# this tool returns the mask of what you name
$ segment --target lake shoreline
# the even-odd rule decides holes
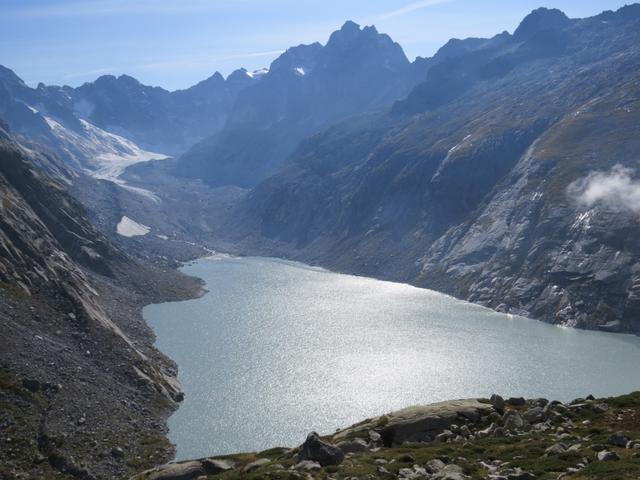
[[[234,257],[226,255],[219,257],[212,261],[209,257],[207,264],[220,265],[227,262],[243,264],[247,263],[258,262],[262,265],[276,266],[278,268],[293,269],[307,275],[324,277],[329,276],[345,281],[350,280],[358,282],[364,282],[370,285],[378,285],[390,288],[393,290],[399,289],[403,292],[407,292],[411,295],[415,294],[420,295],[430,295],[434,298],[446,299],[448,301],[458,302],[471,311],[484,315],[495,315],[493,311],[484,307],[457,301],[452,297],[410,285],[387,281],[379,281],[365,277],[362,277],[339,273],[337,274],[324,269],[313,266],[309,267],[304,264],[286,259],[276,259],[261,257]],[[176,344],[176,333],[170,336],[172,340],[169,345],[156,344],[157,348],[170,357],[178,364],[180,374],[179,376],[187,374],[188,367],[180,361],[171,350]],[[552,326],[535,320],[523,318],[519,319],[513,317],[509,320],[502,320],[508,322],[509,328],[516,332],[525,326],[537,325],[542,326],[547,329]],[[554,337],[562,337],[570,339],[580,332],[597,337],[608,334],[584,330],[564,329],[553,329]],[[197,270],[191,268],[208,259],[206,258],[186,263],[181,269],[186,275],[198,277],[202,279],[204,275],[199,275]],[[432,398],[435,400],[444,400],[450,397],[444,392],[440,392],[437,397],[420,397],[414,402],[396,402],[392,407],[399,408],[410,403],[421,403],[419,398]],[[615,335],[619,342],[627,343],[630,340],[634,342],[637,337],[630,335],[625,335],[621,336]],[[171,322],[175,322],[175,318],[179,317],[184,318],[193,318],[193,313],[185,315],[180,315],[174,312],[170,315]],[[159,338],[160,334],[156,330],[156,324],[145,314],[145,319]],[[186,402],[189,402],[192,398],[187,385],[182,381],[186,395]],[[208,281],[205,287],[210,293],[216,294],[216,287],[212,287]],[[630,389],[625,386],[624,390],[618,388],[608,393],[621,393]],[[576,390],[576,396],[590,392],[586,389]],[[488,391],[472,390],[465,393],[480,393],[489,394]],[[183,404],[175,415],[182,415],[185,405]],[[547,392],[543,389],[539,389],[536,394],[542,395]],[[220,378],[216,377],[215,383],[224,382],[224,378]],[[369,414],[373,414],[377,411],[384,411],[384,409],[369,410]],[[354,422],[357,417],[354,413],[350,418]],[[188,458],[188,455],[179,455],[178,458]],[[180,325],[180,334],[183,333],[182,329],[187,327]],[[322,431],[327,431],[331,428],[318,428]],[[210,306],[207,311],[211,311],[214,307]],[[229,448],[223,451],[236,451]],[[197,301],[202,301],[204,297],[200,297]],[[334,420],[333,425],[340,424]],[[524,324],[519,324],[516,322],[527,322]],[[228,279],[222,283],[229,283]],[[212,337],[210,341],[216,341]],[[500,389],[504,392],[508,389]],[[569,399],[565,396],[563,400]],[[346,403],[350,402],[345,398]],[[204,331],[199,334],[204,334]]]

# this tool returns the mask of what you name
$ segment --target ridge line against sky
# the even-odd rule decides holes
[[[0,64],[12,69],[30,85],[39,83],[79,85],[103,74],[128,74],[149,85],[158,85],[171,90],[186,88],[220,71],[225,76],[240,66],[252,70],[267,66],[282,52],[291,46],[319,41],[325,43],[331,32],[350,19],[363,26],[374,24],[402,46],[410,59],[420,56],[430,56],[450,38],[490,37],[505,30],[512,31],[530,11],[542,5],[562,9],[571,17],[587,17],[608,9],[617,10],[629,0],[519,0],[515,2],[502,0],[351,0],[347,2],[336,0],[180,0],[32,0],[3,0],[0,6]]]

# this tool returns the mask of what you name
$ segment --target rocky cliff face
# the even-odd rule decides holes
[[[112,246],[91,226],[77,202],[66,191],[62,182],[47,175],[40,167],[47,165],[64,176],[69,171],[62,167],[54,169],[55,159],[16,144],[4,125],[0,129],[0,326],[3,334],[0,355],[0,477],[5,478],[108,478],[125,474],[170,456],[172,449],[164,437],[164,419],[179,396],[174,365],[151,347],[152,336],[139,315],[140,304],[162,294],[173,297],[188,295],[189,290],[177,276],[169,280],[176,283],[171,292],[154,279],[152,269],[139,265]]]
[[[387,106],[406,95],[411,87],[421,80],[429,65],[428,60],[410,64],[399,45],[373,27],[361,28],[353,22],[347,22],[340,30],[333,33],[325,46],[317,44],[297,46],[289,49],[273,62],[269,71],[256,86],[243,90],[230,114],[228,121],[221,133],[202,142],[180,159],[175,170],[179,175],[204,179],[212,185],[252,186],[279,168],[301,140],[336,122],[353,115]]]
[[[638,166],[638,116],[640,61],[640,6],[635,5],[587,19],[569,20],[561,12],[539,9],[526,18],[514,35],[502,34],[488,40],[474,39],[449,43],[432,62],[427,78],[388,114],[369,115],[338,125],[304,142],[291,159],[290,167],[257,186],[227,224],[234,238],[246,244],[339,269],[411,282],[443,291],[504,311],[529,315],[549,322],[582,327],[640,331],[636,313],[638,294],[638,212],[634,171]]]

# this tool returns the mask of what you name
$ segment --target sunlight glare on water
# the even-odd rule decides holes
[[[565,401],[592,393],[600,397],[626,393],[640,388],[636,365],[640,364],[640,339],[636,337],[559,328],[532,320],[497,313],[432,291],[360,277],[337,274],[289,262],[263,258],[201,260],[182,268],[185,273],[205,279],[209,293],[201,299],[147,306],[143,313],[157,335],[157,347],[176,361],[186,398],[169,422],[171,439],[177,446],[177,459],[299,445],[310,430],[327,433],[372,416],[407,406],[457,398],[487,397],[496,392],[506,396],[545,397]]]

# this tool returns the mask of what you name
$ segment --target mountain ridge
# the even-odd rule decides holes
[[[562,23],[551,43],[534,33],[526,40],[501,36],[485,42],[472,41],[455,56],[431,67],[426,81],[417,87],[388,114],[351,119],[303,142],[284,170],[259,184],[233,212],[223,230],[227,239],[238,242],[245,251],[265,251],[343,271],[409,282],[501,310],[572,326],[638,332],[635,269],[638,253],[631,236],[638,223],[629,211],[608,209],[595,203],[587,207],[573,202],[566,192],[570,184],[585,178],[591,171],[614,168],[613,157],[624,167],[637,168],[633,155],[639,57],[637,5],[609,14]],[[590,211],[590,228],[571,233],[572,225]],[[530,196],[522,197],[521,182],[530,175]],[[600,48],[586,48],[598,41]]]

